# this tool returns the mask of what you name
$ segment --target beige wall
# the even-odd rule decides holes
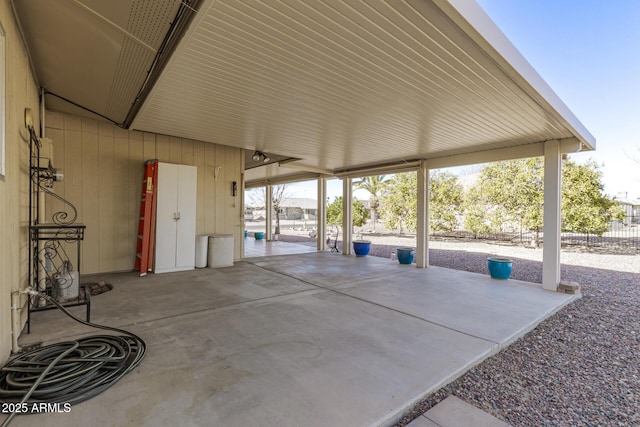
[[[6,176],[0,180],[0,362],[4,362],[11,352],[11,292],[25,288],[27,283],[28,261],[28,235],[27,231],[28,217],[28,155],[29,151],[24,124],[24,111],[27,107],[32,109],[35,123],[38,123],[38,89],[31,72],[27,53],[16,26],[9,0],[0,0],[0,25],[5,35],[6,60],[5,95],[5,112]],[[22,310],[23,323],[26,317],[26,311]],[[26,297],[22,296],[22,307],[26,303]]]
[[[55,191],[76,204],[80,221],[87,225],[86,238],[83,244],[82,274],[111,271],[132,270],[134,263],[137,225],[144,159],[155,158],[167,162],[198,166],[197,233],[232,233],[235,237],[235,259],[241,258],[243,156],[241,150],[208,143],[138,132],[130,132],[106,123],[50,112],[47,116],[47,136],[54,140],[54,167],[64,168],[65,180],[55,185]],[[11,350],[11,293],[27,287],[28,267],[28,229],[29,147],[24,121],[24,109],[31,108],[37,129],[39,121],[38,87],[31,72],[27,51],[19,35],[9,0],[0,0],[0,25],[5,36],[6,63],[5,90],[5,156],[6,174],[0,180],[0,364],[6,362]],[[26,320],[26,297],[21,296],[21,326]],[[238,197],[231,197],[231,181],[238,181]],[[47,197],[49,213],[58,206]],[[216,165],[220,165],[219,179],[213,179]]]
[[[81,274],[133,270],[134,264],[144,160],[156,158],[163,162],[198,166],[197,201],[197,233],[227,233],[235,235],[234,256],[236,260],[241,258],[242,206],[241,182],[243,169],[242,150],[210,143],[126,130],[105,122],[82,118],[73,115],[48,111],[46,115],[46,136],[53,140],[54,166],[64,170],[64,180],[54,185],[55,192],[73,203],[78,209],[78,221],[87,226],[82,248]],[[48,215],[62,207],[59,202],[53,201],[47,204]],[[236,197],[231,196],[232,180],[238,183],[238,193]],[[220,171],[216,180],[214,170],[219,165]],[[75,256],[74,250],[70,249],[71,256]]]

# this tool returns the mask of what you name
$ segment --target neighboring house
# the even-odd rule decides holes
[[[622,198],[620,199],[615,199],[620,205],[624,210],[626,214],[626,220],[628,225],[631,225],[640,223],[640,199],[632,199]]]
[[[286,198],[280,203],[279,216],[282,219],[297,220],[305,219],[306,220],[312,220],[316,218],[317,212],[317,202],[315,199],[305,198]],[[245,210],[245,221],[250,214],[252,220],[263,220],[266,216],[264,206],[247,206]]]
[[[279,214],[281,219],[288,219],[297,220],[301,219],[308,220],[314,220],[317,215],[317,200],[309,198],[300,198],[291,197],[284,199],[280,206],[280,210]]]

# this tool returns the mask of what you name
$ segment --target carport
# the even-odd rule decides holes
[[[574,298],[556,291],[560,275],[560,168],[563,154],[595,149],[595,140],[473,0],[346,1],[132,0],[109,2],[88,0],[12,1],[0,5],[0,30],[6,50],[6,144],[2,145],[0,192],[3,273],[0,277],[0,356],[6,360],[26,321],[27,298],[19,292],[31,285],[30,234],[30,153],[23,143],[27,108],[55,167],[64,168],[64,181],[51,184],[56,194],[78,205],[78,220],[86,225],[81,275],[111,280],[116,288],[93,301],[94,321],[125,327],[143,335],[151,348],[141,368],[103,395],[76,408],[71,414],[41,415],[19,420],[27,425],[92,424],[112,424],[331,425],[371,425],[388,423],[415,401],[503,347]],[[431,169],[526,157],[545,156],[544,268],[542,285],[493,281],[485,276],[428,267],[428,176]],[[345,256],[321,253],[243,261],[243,188],[318,179],[318,201],[326,200],[326,179],[336,176],[344,180],[344,224],[350,224],[351,180],[357,176],[418,170],[417,267],[406,269],[382,259],[357,259],[350,255],[352,235],[344,235]],[[133,271],[143,165],[149,159],[197,167],[196,233],[233,234],[235,267],[138,277]],[[59,312],[43,312],[33,321],[34,335],[21,337],[21,342],[50,341],[83,333],[74,324],[59,324]],[[39,206],[48,217],[58,212],[60,203],[46,199]],[[324,203],[318,203],[318,218],[326,216]],[[317,235],[325,236],[322,219]],[[253,155],[263,164],[252,167]]]
[[[242,256],[242,200],[225,198],[233,182],[248,188],[318,178],[318,201],[326,200],[325,178],[338,176],[344,180],[345,225],[350,220],[351,178],[364,175],[419,170],[417,266],[428,267],[428,177],[430,169],[536,156],[545,156],[545,268],[543,288],[555,291],[559,282],[560,168],[562,154],[594,149],[596,141],[475,2],[464,0],[401,1],[376,3],[291,1],[282,3],[198,0],[186,2],[164,0],[145,10],[137,0],[113,4],[76,2],[44,3],[16,2],[17,14],[30,51],[35,74],[43,90],[43,106],[50,110],[109,120],[125,128],[142,131],[154,138],[154,148],[145,146],[142,154],[199,166],[200,198],[209,200],[213,191],[213,202],[200,206],[198,232],[234,233],[238,259]],[[242,154],[207,155],[210,146],[179,151],[185,139],[240,149]],[[51,128],[57,139],[68,139],[66,124]],[[223,219],[204,220],[211,210],[220,211],[224,205]],[[351,253],[351,234],[344,236],[345,255]],[[95,61],[96,67],[76,67],[76,62]],[[169,135],[161,150],[157,136]],[[318,213],[322,217],[325,205],[319,202]],[[87,246],[100,246],[97,238]],[[87,272],[106,271],[101,266]]]

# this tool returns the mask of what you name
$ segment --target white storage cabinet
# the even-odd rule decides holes
[[[196,215],[197,179],[197,167],[193,166],[164,163],[158,163],[157,201],[156,210],[156,224],[154,273],[159,273],[189,270],[194,269],[195,263]]]

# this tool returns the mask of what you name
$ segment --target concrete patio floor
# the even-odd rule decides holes
[[[317,252],[316,245],[308,245],[292,243],[281,241],[274,241],[256,240],[254,237],[250,236],[244,239],[244,258],[250,258],[280,255],[287,255]]]
[[[106,392],[75,407],[70,413],[23,416],[14,421],[17,426],[99,425],[104,426],[173,426],[177,425],[228,426],[367,426],[392,424],[419,399],[446,384],[536,326],[539,322],[579,296],[542,291],[541,286],[512,280],[500,282],[483,275],[434,267],[424,270],[376,257],[359,258],[326,252],[248,259],[231,267],[138,277],[134,272],[83,278],[83,282],[105,280],[115,288],[92,299],[92,322],[128,329],[146,340],[148,352],[141,365]],[[46,343],[100,332],[73,322],[57,311],[33,313],[31,334],[20,337],[21,344],[42,341]],[[81,307],[72,310],[82,317],[85,313]]]

